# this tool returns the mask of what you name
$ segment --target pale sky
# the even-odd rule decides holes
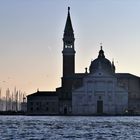
[[[105,52],[105,56],[110,60],[114,59],[116,67],[116,72],[123,73],[131,73],[140,77],[140,61],[139,57],[140,47],[140,0],[0,0],[0,86],[4,95],[6,87],[13,91],[15,85],[19,89],[26,92],[28,94],[35,92],[39,87],[39,90],[53,90],[61,85],[62,69],[62,52],[63,46],[62,38],[67,15],[67,7],[70,6],[71,10],[70,12],[76,40],[75,39],[76,57],[76,72],[85,72],[85,67],[89,67],[91,60],[97,57],[100,47],[100,43],[103,43],[103,48]]]

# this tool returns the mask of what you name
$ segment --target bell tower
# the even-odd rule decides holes
[[[73,75],[75,72],[75,54],[74,43],[75,39],[74,37],[74,33],[71,20],[70,15],[70,7],[68,7],[68,13],[66,22],[63,36],[63,52],[62,50],[63,58],[63,78],[66,78]]]
[[[74,37],[74,33],[70,16],[70,7],[68,7],[68,13],[65,26],[63,37],[63,49],[62,53],[63,57],[63,68],[62,83],[62,87],[60,92],[59,93],[59,104],[60,114],[71,114],[72,110],[72,90],[73,80],[75,72],[75,54],[74,43],[75,39]]]

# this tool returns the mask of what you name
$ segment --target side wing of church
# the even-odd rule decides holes
[[[34,93],[27,96],[27,114],[32,115],[87,115],[106,114],[113,115],[120,114],[124,114],[127,112],[136,113],[140,113],[140,77],[127,73],[115,73],[115,69],[114,62],[110,62],[105,56],[102,46],[101,47],[97,58],[91,62],[91,64],[89,67],[89,73],[86,68],[85,73],[75,73],[75,53],[76,53],[74,44],[75,40],[73,28],[70,15],[70,9],[68,6],[68,13],[65,27],[63,37],[63,49],[62,53],[63,57],[63,74],[61,80],[61,87],[56,88],[56,91],[38,91]]]

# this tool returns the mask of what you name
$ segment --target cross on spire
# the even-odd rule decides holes
[[[100,57],[101,58],[105,58],[104,51],[103,50],[102,43],[100,43],[100,49],[99,53],[98,58]]]
[[[102,51],[103,46],[102,48],[102,43],[100,43],[100,48]]]

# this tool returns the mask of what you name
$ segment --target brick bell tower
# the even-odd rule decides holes
[[[69,89],[69,90],[73,87],[71,87],[72,85],[71,80],[69,80],[71,76],[73,76],[75,72],[75,54],[74,43],[75,39],[74,37],[74,33],[71,20],[70,15],[70,7],[68,7],[68,13],[65,27],[63,37],[63,52],[62,50],[63,58],[63,70],[62,85],[63,87]]]
[[[60,113],[63,114],[71,114],[72,110],[72,85],[75,72],[75,56],[74,41],[75,41],[73,28],[72,25],[70,15],[70,7],[68,7],[68,13],[66,22],[63,37],[63,49],[62,53],[63,57],[63,69],[62,84],[62,88],[59,98],[60,104],[59,102],[60,109]]]

